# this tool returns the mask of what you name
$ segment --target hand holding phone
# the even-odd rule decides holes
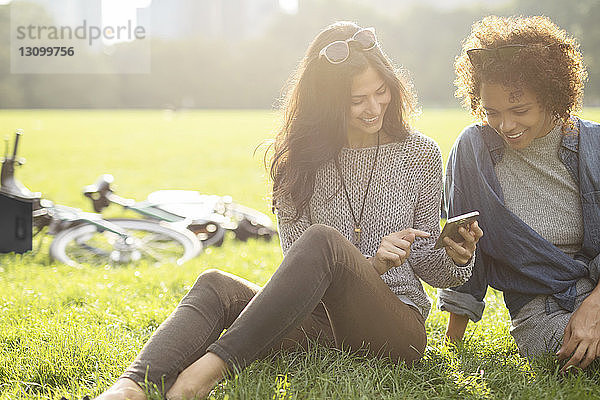
[[[457,243],[460,243],[464,241],[464,239],[458,230],[461,227],[468,229],[469,225],[477,220],[479,215],[479,211],[473,211],[468,213],[464,214],[448,219],[439,237],[434,246],[434,249],[438,249],[444,247],[445,245],[443,241],[444,237],[448,237]]]

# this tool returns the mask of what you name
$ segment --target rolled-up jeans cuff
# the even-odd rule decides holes
[[[451,289],[438,290],[438,308],[443,311],[447,311],[455,314],[464,315],[475,322],[479,321],[482,317],[485,306],[485,301],[479,301],[473,296],[471,294],[459,292]]]
[[[207,352],[212,352],[224,361],[227,365],[229,371],[239,371],[243,369],[245,365],[240,364],[239,360],[237,360],[228,352],[221,346],[217,343],[213,343],[207,348]]]

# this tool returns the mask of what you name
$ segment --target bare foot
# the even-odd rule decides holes
[[[146,395],[142,388],[130,379],[126,378],[121,378],[112,386],[94,400],[146,400]]]
[[[220,357],[213,353],[207,351],[207,353],[179,374],[175,383],[168,392],[166,396],[168,400],[180,400],[203,399],[207,396],[218,382],[222,380],[226,373],[228,366]]]

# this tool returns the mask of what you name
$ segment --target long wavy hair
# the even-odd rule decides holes
[[[367,51],[357,48],[355,42],[350,42],[350,53],[348,59],[339,64],[332,64],[318,54],[322,48],[335,41],[348,39],[361,28],[353,22],[341,21],[328,26],[315,37],[298,67],[286,84],[280,109],[283,113],[283,121],[271,149],[270,174],[273,184],[273,205],[275,209],[283,201],[295,209],[294,219],[298,219],[307,208],[314,191],[316,171],[323,165],[336,157],[347,142],[347,123],[351,102],[351,87],[353,78],[370,67],[378,71],[391,93],[391,100],[384,115],[382,129],[388,137],[400,142],[410,134],[409,118],[415,112],[416,102],[412,87],[404,72],[395,68],[379,46]]]

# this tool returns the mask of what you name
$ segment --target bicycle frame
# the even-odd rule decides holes
[[[226,230],[232,231],[236,239],[244,241],[251,237],[269,240],[276,232],[269,217],[253,209],[234,203],[230,196],[210,195],[191,190],[161,190],[150,193],[144,201],[138,202],[134,200],[116,195],[111,188],[114,178],[109,174],[103,174],[94,184],[86,186],[83,191],[84,195],[92,200],[94,210],[99,213],[111,204],[117,204],[150,219],[181,223],[188,222],[187,229],[195,233],[205,246],[221,246]]]
[[[223,225],[227,225],[226,220],[220,215],[212,211],[212,203],[217,204],[216,199],[211,202],[203,201],[175,201],[171,200],[163,202],[155,202],[147,200],[137,202],[136,200],[122,197],[116,194],[109,188],[114,179],[111,174],[103,174],[95,184],[87,186],[84,190],[84,195],[92,200],[93,204],[94,210],[99,213],[110,204],[116,204],[126,209],[131,210],[145,217],[168,222],[198,221],[215,222]],[[190,205],[202,210],[201,214],[196,217],[185,216],[180,213],[169,211],[165,207],[173,206],[173,203],[177,203]]]
[[[179,222],[185,220],[186,218],[159,208],[152,204],[148,204],[147,202],[137,202],[134,200],[121,197],[113,193],[109,193],[105,196],[110,202],[121,206],[126,209],[129,209],[149,218],[161,220],[169,222]]]
[[[54,205],[46,209],[51,219],[62,222],[73,223],[86,223],[94,225],[104,231],[109,231],[118,235],[126,240],[129,236],[125,230],[107,220],[104,220],[100,214],[86,212],[72,207],[64,206]]]

